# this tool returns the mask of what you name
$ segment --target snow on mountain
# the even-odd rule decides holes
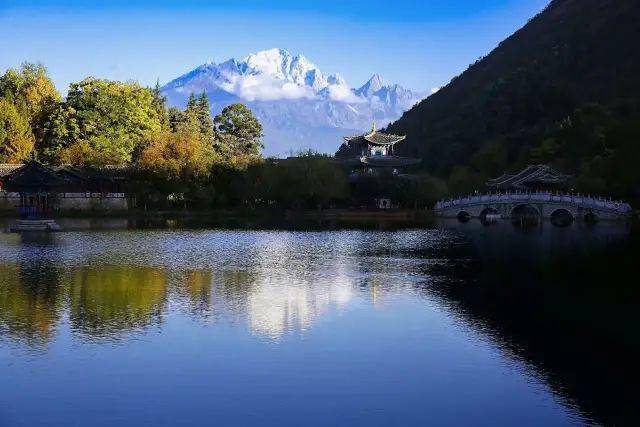
[[[381,78],[377,73],[372,76],[370,80],[361,87],[355,91],[356,95],[365,97],[369,97],[374,96],[377,92],[383,88],[383,84]]]
[[[317,66],[301,55],[294,56],[284,49],[269,49],[248,56],[241,60],[231,59],[220,64],[210,63],[204,64],[165,85],[162,90],[170,105],[184,107],[189,94],[206,92],[211,102],[213,115],[229,104],[236,102],[246,103],[254,112],[263,124],[265,135],[265,155],[283,155],[289,152],[310,148],[323,152],[334,153],[342,141],[340,136],[350,134],[370,128],[373,119],[380,127],[396,119],[424,96],[397,85],[385,85],[377,73],[360,88],[354,89],[337,73],[325,77]]]

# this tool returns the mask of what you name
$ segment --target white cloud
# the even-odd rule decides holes
[[[371,107],[371,108],[375,109],[384,110],[385,105],[383,101],[377,96],[373,96],[369,99],[369,103]]]
[[[267,101],[305,99],[313,99],[317,98],[317,94],[312,87],[281,79],[271,75],[263,74],[255,74],[241,75],[228,73],[225,78],[219,80],[218,84],[224,90],[250,102],[255,101]],[[336,102],[349,103],[365,103],[367,100],[354,94],[350,87],[346,84],[335,84],[326,87],[329,99]]]
[[[432,88],[431,89],[431,94],[433,94],[439,91],[440,89],[440,87],[434,87]]]
[[[334,101],[348,103],[361,103],[366,102],[366,100],[354,94],[352,90],[345,83],[340,85],[331,85],[327,87],[330,99]]]
[[[228,76],[227,81],[219,85],[226,91],[232,93],[248,101],[271,101],[285,99],[310,99],[316,97],[312,88],[285,81],[263,74],[255,75],[236,75]]]

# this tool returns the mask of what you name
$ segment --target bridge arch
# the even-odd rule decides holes
[[[557,208],[551,212],[550,219],[552,224],[559,227],[565,227],[570,225],[575,220],[575,216],[569,209],[563,208]]]
[[[480,212],[479,216],[480,220],[484,225],[488,225],[494,223],[499,216],[500,216],[499,212],[496,208],[492,207],[486,207]]]
[[[534,206],[526,203],[521,203],[523,204],[518,204],[513,207],[510,214],[513,224],[519,226],[524,227],[531,226],[535,226],[539,224],[541,219],[541,214],[539,210]]]
[[[460,210],[456,216],[459,222],[463,222],[463,223],[467,222],[471,219],[471,215],[468,211],[462,210]]]
[[[596,224],[600,219],[598,215],[594,212],[592,211],[588,211],[584,216],[584,220],[587,224],[592,225]]]

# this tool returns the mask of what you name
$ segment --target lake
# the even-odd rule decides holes
[[[557,228],[545,223],[542,227],[522,231],[507,223],[484,227],[477,223],[440,222],[428,228],[329,226],[313,230],[174,227],[143,227],[115,222],[106,226],[52,234],[0,234],[0,426],[321,425],[538,425],[633,424],[640,418],[634,381],[639,345],[638,237],[624,223]]]

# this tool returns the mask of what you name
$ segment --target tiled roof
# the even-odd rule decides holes
[[[556,184],[565,182],[571,177],[561,173],[547,165],[529,165],[523,170],[516,174],[504,174],[497,178],[488,180],[487,185],[492,187],[503,188],[527,189],[527,184],[538,182],[549,184]]]
[[[0,163],[0,177],[3,177],[7,175],[17,169],[24,165],[22,164],[6,164]]]
[[[376,145],[392,145],[405,139],[405,136],[396,135],[379,132],[374,130],[367,134],[361,135],[352,136],[344,137],[345,141],[350,142],[362,142],[370,143]]]
[[[16,168],[8,174],[4,180],[4,187],[9,191],[39,191],[64,184],[65,181],[55,173],[55,171],[35,161],[29,161],[29,162]]]

